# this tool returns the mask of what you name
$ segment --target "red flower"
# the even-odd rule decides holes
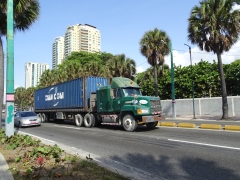
[[[41,157],[40,156],[37,160],[40,165],[43,163],[43,158]]]

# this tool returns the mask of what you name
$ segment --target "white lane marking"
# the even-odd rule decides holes
[[[55,126],[65,128],[74,129],[78,130],[82,128],[76,128],[65,126],[57,125],[53,125]]]
[[[54,143],[56,142],[54,141],[40,137],[29,133],[24,133],[26,132],[19,131],[20,133],[25,134],[30,136],[35,137],[39,139],[44,139],[42,140],[48,141]]]
[[[179,142],[191,144],[194,144],[206,146],[216,147],[228,149],[240,150],[240,148],[227,146],[216,145],[212,144],[201,143],[188,141],[179,140],[171,139],[167,139],[170,141]]]

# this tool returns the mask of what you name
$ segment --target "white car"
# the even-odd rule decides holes
[[[40,126],[41,124],[41,120],[37,114],[35,112],[31,111],[19,111],[21,112],[16,112],[16,114],[14,116],[14,125],[19,126],[17,127],[32,126]]]

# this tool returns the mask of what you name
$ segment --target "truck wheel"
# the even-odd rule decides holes
[[[46,122],[50,122],[50,114],[46,114]]]
[[[43,122],[49,122],[49,114],[47,113],[43,113],[42,116]]]
[[[152,130],[153,129],[155,128],[158,123],[158,122],[159,121],[155,122],[146,123],[147,128]]]
[[[45,122],[46,118],[46,117],[45,113],[42,113],[41,115],[42,119],[41,117],[42,122]]]
[[[88,113],[88,115],[87,113],[84,117],[84,123],[85,127],[89,127],[88,128],[92,127],[94,123],[94,118],[93,120],[94,116]]]
[[[132,115],[128,114],[127,114],[123,117],[122,122],[122,124],[125,130],[131,132],[135,131],[138,125],[138,124]]]
[[[99,120],[96,114],[91,114],[93,117],[93,127],[97,127],[100,126],[101,122],[101,120]]]
[[[76,114],[75,117],[75,122],[76,126],[81,127],[83,124],[83,118],[81,114]]]
[[[41,122],[43,122],[43,118],[41,113],[38,114],[38,115],[40,119]]]

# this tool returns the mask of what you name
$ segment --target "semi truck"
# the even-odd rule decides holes
[[[84,126],[88,128],[103,124],[120,125],[127,131],[134,132],[139,125],[145,125],[150,129],[154,129],[158,122],[165,119],[164,113],[162,111],[161,101],[159,97],[151,96],[143,96],[137,83],[130,79],[122,77],[113,77],[110,84],[109,78],[88,76],[79,78],[44,88],[36,90],[34,94],[34,105],[35,111],[41,119],[42,122],[48,122],[51,118],[57,121],[66,120],[71,120],[75,122],[76,126]]]

